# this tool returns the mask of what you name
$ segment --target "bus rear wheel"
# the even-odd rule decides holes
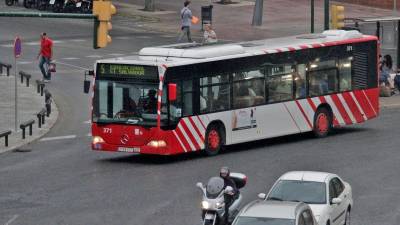
[[[207,129],[205,141],[205,151],[206,155],[211,156],[217,155],[219,152],[221,148],[223,142],[223,138],[221,134],[221,132],[218,126],[216,125],[209,125],[211,126]]]
[[[323,107],[321,108],[320,108],[316,111],[314,119],[314,126],[313,131],[316,137],[320,138],[325,137],[328,135],[332,128],[332,118],[331,114],[327,108]]]

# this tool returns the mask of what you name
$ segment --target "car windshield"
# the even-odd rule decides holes
[[[270,200],[291,201],[295,201],[304,202],[310,204],[326,204],[326,192],[325,183],[319,182],[302,181],[284,180],[280,180],[274,187],[267,199]]]
[[[294,219],[290,219],[272,218],[252,217],[241,217],[243,216],[239,217],[238,218],[233,225],[295,225],[295,221]]]
[[[134,124],[152,126],[157,126],[157,98],[158,82],[150,82],[132,83],[125,81],[103,80],[97,80],[96,84],[94,100],[93,121],[101,123],[119,123]],[[161,117],[163,123],[167,118],[167,111],[162,109],[162,115]],[[165,107],[165,103],[161,105]]]

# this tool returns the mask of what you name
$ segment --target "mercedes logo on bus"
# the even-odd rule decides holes
[[[122,144],[127,144],[129,140],[129,136],[125,134],[121,136],[121,140],[120,140]]]

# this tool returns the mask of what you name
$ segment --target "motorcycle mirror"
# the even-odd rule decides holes
[[[264,193],[259,193],[258,196],[259,199],[264,200],[266,199],[266,194]]]
[[[200,182],[199,182],[195,185],[198,187],[202,189],[203,188],[203,184]]]
[[[233,188],[231,186],[227,186],[225,189],[224,193],[230,195],[234,194],[233,193]]]

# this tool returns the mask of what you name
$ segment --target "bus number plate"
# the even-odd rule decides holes
[[[140,148],[138,147],[131,148],[125,147],[118,147],[118,151],[121,152],[136,153],[140,153]]]

